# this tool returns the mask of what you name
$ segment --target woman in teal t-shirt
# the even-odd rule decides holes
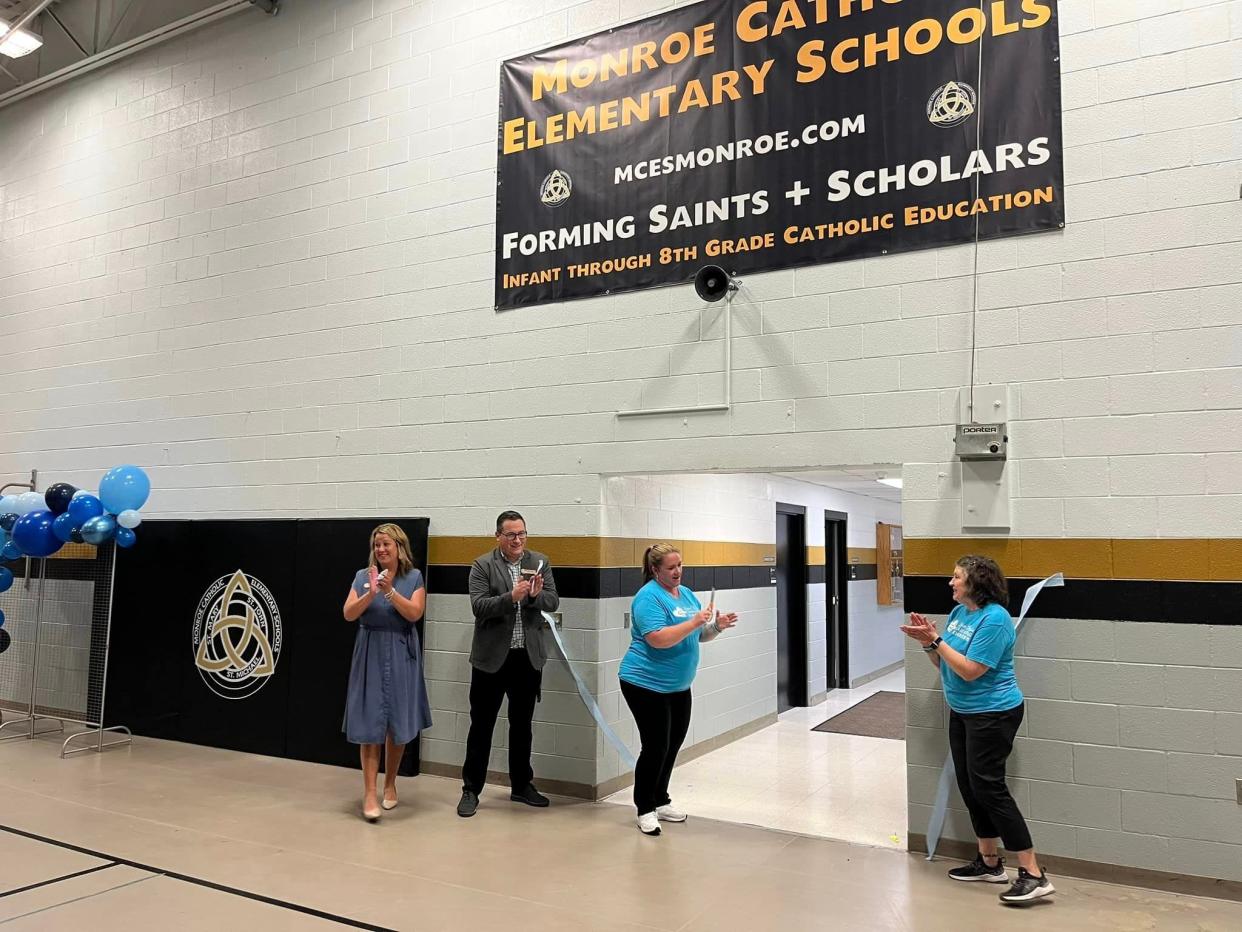
[[[680,585],[683,571],[681,554],[672,544],[660,543],[646,549],[643,560],[644,585],[634,597],[631,608],[632,643],[620,666],[621,691],[635,719],[642,744],[635,771],[634,797],[638,827],[646,835],[660,835],[659,821],[684,822],[688,815],[672,807],[668,787],[676,757],[687,732],[691,713],[691,687],[699,662],[699,642],[711,640],[737,622],[736,614],[717,615],[714,604],[703,607],[693,592]]]
[[[1024,699],[1016,680],[1013,657],[1016,634],[1014,622],[1005,607],[1009,600],[1006,579],[996,562],[983,556],[965,556],[957,561],[950,584],[956,605],[948,617],[943,637],[926,617],[913,612],[902,631],[922,644],[932,663],[940,669],[944,694],[950,709],[949,741],[959,789],[968,810],[978,842],[978,854],[972,863],[949,871],[950,878],[961,881],[1010,882],[997,848],[1000,840],[1020,864],[1017,878],[1000,899],[1011,904],[1027,903],[1055,892],[1050,880],[1038,865],[1028,827],[1006,784],[1005,764],[1024,715]]]

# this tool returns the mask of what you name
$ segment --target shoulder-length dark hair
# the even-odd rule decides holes
[[[998,564],[989,557],[977,555],[965,555],[955,563],[965,571],[968,597],[979,607],[995,603],[1007,608],[1009,600],[1009,593],[1006,579]]]

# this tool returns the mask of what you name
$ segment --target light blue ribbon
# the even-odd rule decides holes
[[[949,797],[956,778],[951,753],[946,759],[940,775],[935,799],[926,834],[927,853],[926,860],[933,860],[939,842],[947,812]],[[1025,594],[1019,615],[1015,622],[1015,629],[1019,630],[1034,600],[1045,587],[1063,587],[1065,583],[1063,573],[1056,573],[1028,588]]]
[[[559,631],[554,617],[545,612],[542,617],[547,621],[557,646],[575,682],[579,695],[606,738],[617,751],[623,764],[630,769],[636,768],[636,758],[608,723],[598,703],[577,671],[569,657]]]

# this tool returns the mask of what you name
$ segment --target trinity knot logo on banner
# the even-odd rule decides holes
[[[252,695],[264,686],[275,671],[281,650],[282,634],[280,613],[273,595],[262,582],[239,569],[232,574],[220,577],[208,587],[198,604],[194,619],[193,642],[195,664],[205,684],[217,695],[226,699],[243,699]]]
[[[950,81],[936,89],[929,98],[927,106],[927,115],[930,122],[938,126],[947,128],[959,125],[975,113],[977,100],[975,90],[967,83]]]
[[[554,168],[544,179],[540,187],[540,200],[547,206],[556,207],[568,200],[572,193],[573,184],[569,173]]]

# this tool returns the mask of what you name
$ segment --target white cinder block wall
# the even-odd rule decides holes
[[[281,16],[241,15],[0,111],[0,476],[17,479],[36,466],[44,476],[86,485],[121,460],[148,466],[156,489],[148,513],[171,516],[427,514],[435,534],[485,534],[498,508],[519,503],[539,533],[598,534],[607,521],[599,476],[622,471],[766,470],[884,462],[907,463],[903,521],[909,538],[960,534],[949,437],[958,386],[968,380],[973,248],[962,246],[748,277],[735,308],[733,411],[697,417],[617,422],[614,408],[719,399],[720,308],[701,309],[687,289],[667,289],[497,314],[491,309],[497,76],[500,59],[678,4],[655,1],[284,0]],[[1065,0],[1061,9],[1067,224],[1063,232],[985,243],[979,250],[978,379],[1015,386],[1013,535],[1031,537],[1232,537],[1242,525],[1242,296],[1239,89],[1242,12],[1228,0]],[[1074,828],[1041,845],[1055,852],[1242,880],[1242,809],[1182,783],[1172,792],[1105,787],[1121,814],[1106,847],[1087,845],[1088,791],[1060,790],[1073,804],[1049,806],[1049,822]],[[1237,774],[1242,713],[1217,709],[1190,693],[1179,698],[1212,719],[1197,748],[1219,771]],[[1236,628],[1205,632],[1209,661],[1237,655]],[[1119,714],[1145,722],[1130,694],[1117,693]],[[1059,788],[1078,773],[1063,766],[1047,779]],[[1040,665],[1061,677],[1069,662],[1058,655]]]

